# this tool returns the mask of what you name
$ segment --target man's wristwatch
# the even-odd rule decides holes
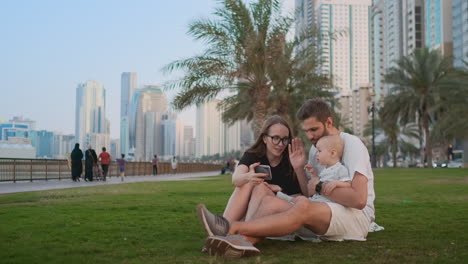
[[[321,181],[316,185],[315,190],[317,194],[321,194],[320,193],[322,189],[322,186],[323,182]]]

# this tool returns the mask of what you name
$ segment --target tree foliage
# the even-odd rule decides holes
[[[225,96],[219,107],[223,110],[223,121],[230,123],[240,120],[252,121],[255,137],[259,134],[263,122],[268,114],[276,113],[288,117],[295,117],[293,113],[306,97],[329,96],[322,90],[328,86],[328,78],[317,74],[319,63],[316,45],[305,45],[299,49],[305,38],[297,38],[292,41],[287,41],[287,35],[291,28],[294,19],[281,15],[279,0],[258,0],[247,5],[240,0],[224,0],[214,13],[216,19],[199,19],[190,24],[188,33],[198,40],[202,40],[207,44],[203,54],[173,62],[165,66],[164,71],[169,72],[182,69],[184,73],[182,78],[166,84],[167,88],[180,88],[172,104],[177,109],[183,109],[193,104],[201,104],[218,96]]]
[[[466,97],[462,99],[456,97],[466,94],[467,87],[459,72],[452,67],[452,58],[448,57],[443,57],[438,50],[431,50],[424,48],[415,51],[413,54],[403,57],[399,60],[396,67],[392,67],[385,76],[385,82],[392,86],[389,95],[385,97],[385,107],[387,110],[383,117],[384,119],[397,120],[399,124],[407,124],[411,122],[419,122],[423,128],[425,143],[425,148],[429,167],[432,167],[432,139],[431,134],[437,123],[442,124],[445,116],[453,114],[454,109],[463,109],[462,101],[466,103]]]

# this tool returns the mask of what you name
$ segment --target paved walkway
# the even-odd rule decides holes
[[[34,191],[69,188],[93,186],[98,185],[119,184],[137,182],[162,181],[198,180],[203,180],[208,176],[215,176],[219,175],[219,171],[212,171],[208,172],[185,173],[175,174],[163,174],[155,176],[127,176],[122,183],[120,177],[112,177],[106,181],[99,181],[87,182],[83,180],[79,182],[74,182],[70,179],[54,180],[39,180],[31,182],[29,181],[17,181],[16,183],[10,182],[4,182],[0,183],[0,194]]]

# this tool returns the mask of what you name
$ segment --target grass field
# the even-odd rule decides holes
[[[314,243],[302,241],[290,242],[268,240],[257,245],[263,254],[257,258],[228,261],[199,252],[206,236],[195,214],[195,208],[198,203],[204,203],[212,212],[221,213],[232,190],[229,176],[222,176],[203,181],[159,182],[136,183],[0,195],[0,263],[304,263],[468,263],[468,169],[385,169],[375,171],[376,207],[377,223],[385,227],[384,231],[369,234],[367,242],[330,242]]]

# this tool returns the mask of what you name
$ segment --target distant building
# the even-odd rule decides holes
[[[196,147],[196,157],[201,157],[205,155],[213,155],[218,154],[222,155],[228,152],[240,150],[241,125],[238,121],[234,125],[230,126],[226,124],[222,121],[222,110],[218,109],[219,100],[213,100],[197,106],[197,112],[196,116],[197,120]]]
[[[136,90],[133,100],[130,116],[129,135],[130,149],[134,149],[134,160],[150,160],[155,155],[162,155],[163,151],[162,138],[163,138],[162,121],[162,115],[167,113],[168,104],[166,96],[158,86],[148,85],[141,89]]]
[[[322,35],[320,42],[321,50],[321,55],[323,62],[321,69],[322,73],[330,75],[339,95],[349,95],[351,91],[357,89],[370,81],[369,48],[369,23],[371,0],[313,0],[315,21]],[[335,33],[335,36],[329,36],[330,32]]]
[[[75,131],[76,140],[84,150],[90,143],[95,148],[97,144],[105,146],[108,148],[110,143],[109,136],[109,122],[106,118],[106,96],[104,86],[96,81],[88,81],[85,83],[79,84],[76,90],[76,108]]]
[[[35,129],[35,121],[30,120],[28,119],[24,119],[21,117],[15,117],[12,119],[8,121],[10,122],[0,123],[0,141],[8,141],[10,137],[16,137],[27,138],[29,137],[29,133],[30,131]]]
[[[341,105],[341,119],[343,122],[343,127],[346,127],[352,130],[353,134],[361,138],[365,137],[364,136],[364,130],[367,123],[370,119],[370,114],[369,110],[371,105],[370,100],[370,93],[372,88],[368,86],[369,87],[362,87],[352,92],[351,95],[344,95],[339,98],[339,101]]]
[[[53,137],[52,148],[52,154],[53,158],[60,159],[62,159],[67,158],[73,149],[75,144],[75,139],[74,135],[63,135],[58,133],[54,133]]]
[[[181,156],[191,158],[195,157],[195,139],[193,133],[194,131],[192,126],[184,126],[184,137],[183,150],[183,154],[181,154]]]
[[[424,25],[425,21],[424,16],[424,0],[407,0],[403,2],[403,10],[402,14],[403,18],[403,55],[405,56],[409,55],[413,53],[415,49],[419,49],[425,46],[425,34]]]
[[[464,0],[452,0],[452,25],[453,45],[454,67],[467,67],[463,64],[463,60],[468,62],[468,1]]]
[[[437,49],[441,51],[442,55],[447,56],[451,56],[453,53],[452,24],[452,0],[426,0],[424,9],[425,13],[425,30],[426,46],[431,49]],[[466,21],[462,23],[466,23]]]
[[[31,131],[31,136],[30,136],[32,144],[36,149],[36,156],[39,158],[54,158],[53,150],[54,134],[54,133],[49,131],[43,130],[39,130],[41,131]]]
[[[0,141],[0,158],[14,158],[35,159],[36,157],[36,150],[30,143],[28,139],[23,138],[18,142],[15,142],[15,140],[5,141]],[[25,142],[21,140],[28,140],[29,142],[29,143]]]
[[[217,108],[219,100],[213,100],[197,106],[196,119],[197,127],[196,138],[197,136],[196,145],[196,157],[201,157],[205,155],[212,155],[220,153],[220,149],[221,127],[221,115]]]
[[[129,150],[129,131],[131,107],[132,102],[136,87],[137,87],[137,72],[123,72],[121,75],[121,98],[120,121],[120,147],[122,153],[127,154]]]
[[[120,157],[121,152],[120,149],[119,145],[120,143],[120,139],[115,139],[111,140],[111,146],[109,151],[110,155],[114,158]]]
[[[172,118],[174,117],[165,113],[162,117],[161,125],[162,135],[161,139],[162,151],[161,156],[166,159],[170,159],[171,157],[176,156],[176,120]]]

